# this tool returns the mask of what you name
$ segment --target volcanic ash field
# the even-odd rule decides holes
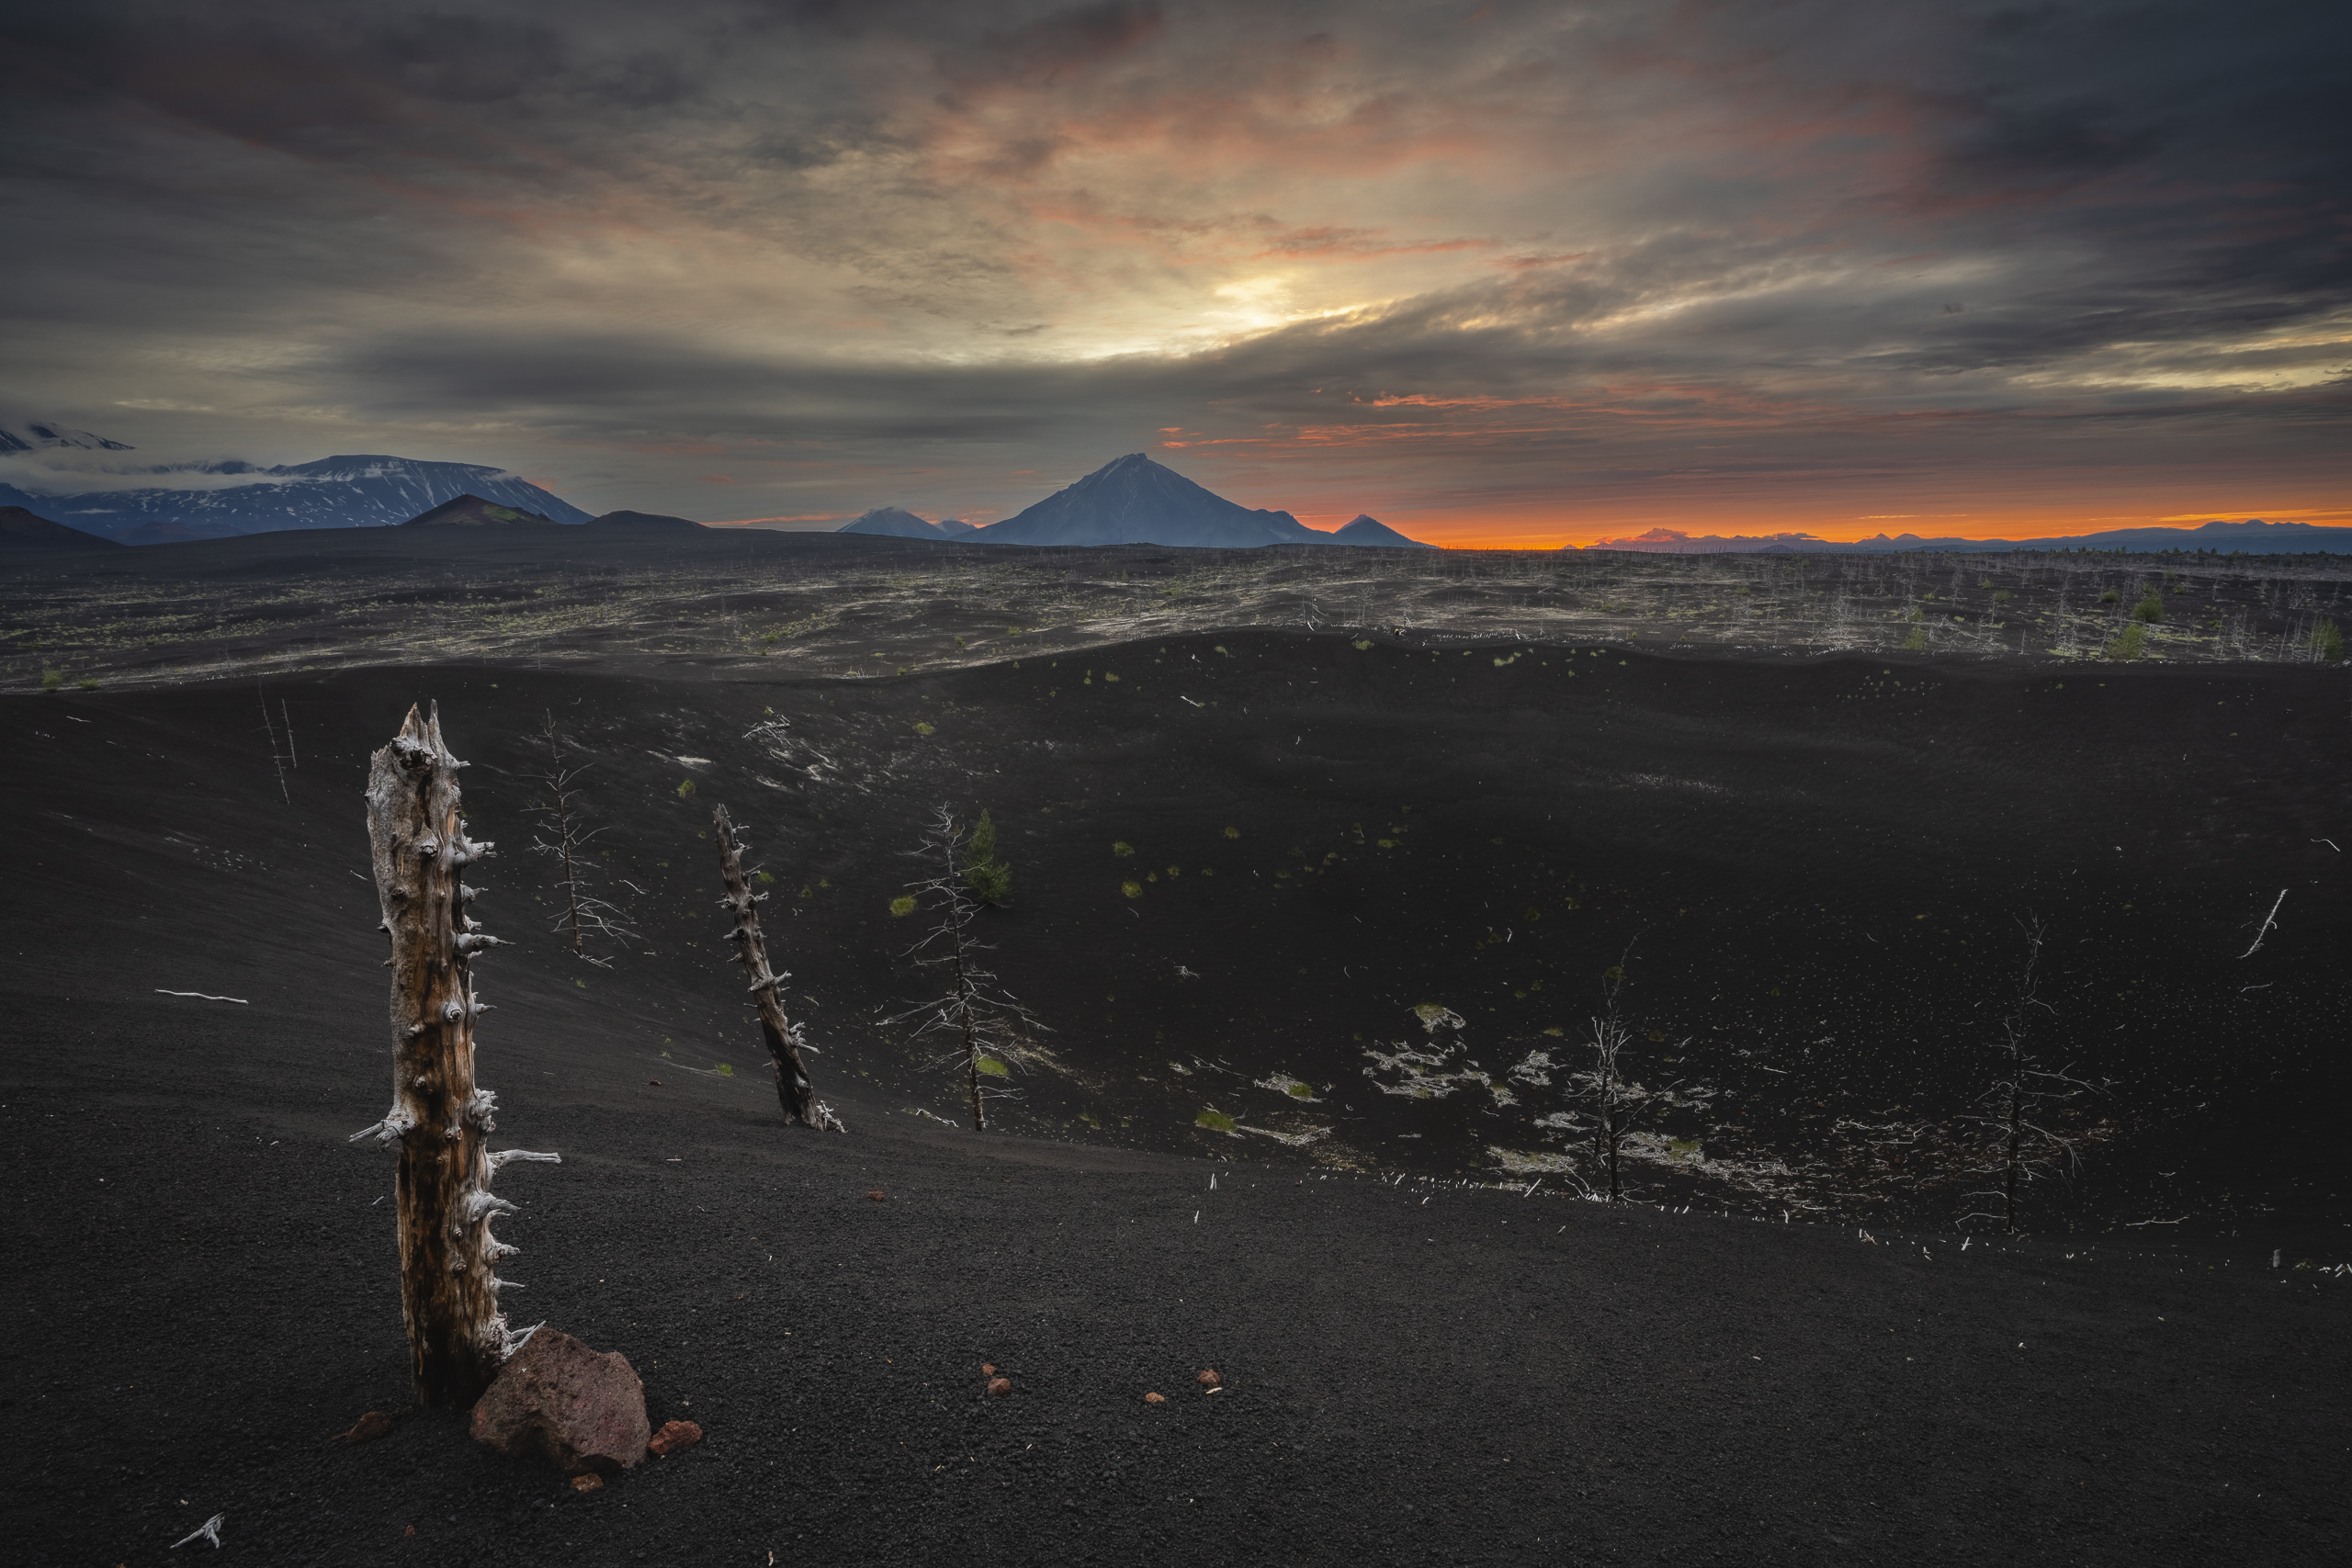
[[[896,661],[882,623],[859,673],[751,652],[341,666],[10,696],[6,1049],[8,1399],[25,1442],[6,1521],[12,1562],[166,1562],[215,1549],[172,1544],[218,1512],[223,1551],[254,1562],[963,1561],[2325,1562],[2345,1555],[2344,857],[2348,746],[2340,671],[2310,664],[1639,650],[1620,639],[1449,638],[1423,628],[1174,627],[1109,640],[1029,632],[982,657]],[[501,1142],[563,1155],[500,1177],[523,1292],[505,1310],[629,1356],[655,1419],[695,1419],[707,1438],[590,1494],[467,1441],[462,1415],[410,1409],[386,1154],[345,1139],[382,1109],[390,1045],[359,785],[412,703],[432,700],[458,757],[484,892],[480,1078],[500,1093]],[[890,1020],[928,994],[893,902],[924,870],[906,855],[936,807],[991,815],[1013,887],[976,931],[1041,1029],[985,1134],[966,1130],[962,1086]],[[2022,1238],[1981,1221],[1992,1049],[2034,926],[2043,931],[2041,1049],[2095,1091],[2050,1109],[2080,1168],[2025,1189]],[[845,1136],[786,1128],[719,906],[710,811],[723,803],[752,842],[770,947]],[[528,853],[552,721],[635,938],[571,953],[549,863]],[[1625,1149],[1633,1204],[1602,1205],[1573,1075],[1612,987],[1649,1114]],[[910,621],[925,649],[975,637],[982,608]],[[330,1442],[368,1409],[397,1418],[372,1444]]]

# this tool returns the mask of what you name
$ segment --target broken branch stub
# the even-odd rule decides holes
[[[461,882],[461,869],[492,851],[466,837],[455,760],[442,740],[436,705],[427,715],[412,708],[398,736],[372,757],[366,801],[376,881],[391,951],[390,1011],[394,1059],[394,1103],[384,1120],[357,1134],[398,1146],[397,1207],[402,1305],[417,1398],[426,1405],[464,1409],[479,1399],[518,1341],[498,1310],[494,1260],[514,1250],[491,1235],[490,1221],[514,1206],[489,1193],[490,1175],[502,1159],[487,1154],[484,1138],[494,1129],[495,1095],[475,1084],[473,1023],[482,1010],[469,976],[475,953],[493,944],[466,911],[476,893]]]
[[[728,811],[723,806],[714,808],[714,835],[727,896],[725,903],[736,920],[732,939],[751,983],[749,989],[756,1005],[764,1039],[775,1072],[780,1105],[790,1121],[810,1127],[841,1126],[828,1109],[817,1100],[799,1051],[800,1033],[786,1016],[780,1002],[782,978],[769,965],[758,916],[758,897],[752,893],[741,865],[740,850]]]

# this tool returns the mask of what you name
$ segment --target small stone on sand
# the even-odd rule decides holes
[[[601,1475],[593,1472],[573,1476],[571,1480],[571,1484],[575,1491],[583,1494],[592,1493],[604,1488],[605,1483]]]
[[[649,1441],[649,1450],[656,1456],[666,1455],[678,1450],[692,1446],[702,1439],[703,1432],[697,1422],[673,1420],[666,1423]]]
[[[987,1391],[990,1395],[1002,1397],[1012,1393],[1012,1383],[1008,1377],[998,1376],[989,1380],[987,1385]]]
[[[1164,1396],[1158,1393],[1152,1392],[1146,1394],[1143,1400],[1148,1404],[1164,1404],[1166,1401]]]
[[[371,1410],[361,1416],[352,1428],[341,1435],[340,1440],[349,1444],[364,1443],[381,1437],[392,1430],[393,1423],[387,1414]]]

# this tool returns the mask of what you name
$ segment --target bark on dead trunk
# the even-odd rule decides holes
[[[764,897],[752,893],[742,872],[731,822],[725,807],[714,809],[714,833],[729,909],[737,922],[731,936],[747,974],[775,1075],[780,1103],[788,1119],[804,1126],[823,1127],[829,1120],[817,1101],[798,1049],[796,1032],[780,1005],[781,982],[769,965],[756,908]]]
[[[498,1308],[495,1260],[516,1250],[491,1235],[491,1218],[516,1206],[489,1192],[492,1171],[507,1158],[556,1159],[553,1155],[487,1154],[483,1140],[493,1128],[494,1095],[475,1084],[473,1021],[482,1010],[469,976],[472,954],[495,943],[465,912],[476,893],[461,882],[461,868],[486,856],[492,846],[466,838],[455,759],[443,743],[435,709],[427,716],[412,708],[398,737],[373,755],[366,799],[376,879],[391,952],[390,1022],[394,1050],[394,1100],[390,1114],[353,1138],[373,1137],[398,1147],[397,1205],[402,1304],[416,1395],[426,1405],[464,1409],[476,1402],[522,1337],[510,1335]]]

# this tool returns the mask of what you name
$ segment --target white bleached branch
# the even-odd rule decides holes
[[[217,1550],[222,1545],[219,1533],[225,1521],[225,1513],[216,1513],[201,1526],[173,1544],[172,1551],[199,1539],[207,1540]]]
[[[2277,914],[2289,890],[2282,888],[2248,949],[2239,955],[2240,960],[2250,957],[2261,949],[2267,936],[2277,926]]]

